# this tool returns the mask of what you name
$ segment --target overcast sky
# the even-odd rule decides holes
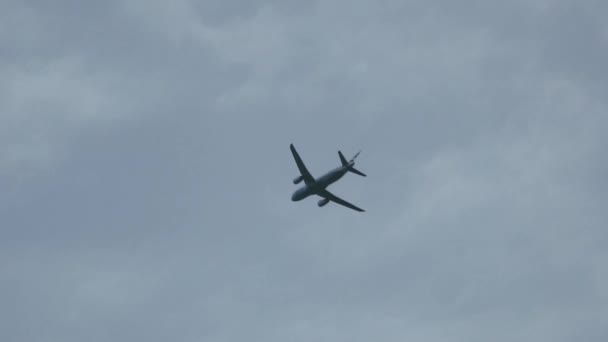
[[[427,341],[608,341],[608,30],[606,1],[544,0],[482,1],[327,0],[309,1],[171,0],[75,1],[1,0],[0,5],[0,340],[4,342],[160,341]],[[357,166],[368,178],[350,174],[330,188],[337,195],[367,210],[363,214],[332,204],[319,209],[313,197],[294,204],[290,199],[298,172],[288,149],[293,142],[315,177],[339,164],[338,149],[349,157],[362,148]]]

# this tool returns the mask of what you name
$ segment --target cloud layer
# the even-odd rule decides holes
[[[320,341],[418,340],[433,341],[604,341],[608,336],[608,261],[606,151],[608,27],[603,17],[605,2],[539,1],[484,2],[414,1],[209,1],[110,1],[92,5],[66,0],[52,3],[8,1],[0,5],[0,210],[0,339],[4,341],[167,341],[315,340]],[[362,215],[334,205],[318,208],[312,199],[297,203],[289,201],[297,171],[287,147],[294,142],[314,176],[338,164],[336,149],[350,155],[363,148],[357,164],[369,177],[348,176],[332,187],[336,194],[368,210]]]

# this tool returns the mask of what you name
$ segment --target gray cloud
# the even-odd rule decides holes
[[[0,187],[0,275],[0,339],[8,341],[246,340],[399,341],[410,339],[433,341],[475,340],[604,341],[608,335],[606,224],[606,125],[606,31],[603,2],[521,1],[506,3],[426,1],[205,2],[132,1],[91,4],[63,1],[53,3],[9,1],[0,5]],[[334,186],[335,192],[369,210],[363,216],[331,205],[320,210],[312,200],[296,204],[289,201],[296,169],[286,146],[293,141],[315,175],[337,164],[337,148],[348,154],[364,149],[358,163],[369,178],[348,177]]]

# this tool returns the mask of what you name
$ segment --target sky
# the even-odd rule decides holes
[[[0,340],[9,342],[86,341],[350,341],[608,341],[608,137],[608,30],[606,1],[526,0],[501,1],[395,0],[240,1],[144,0],[74,1],[2,0],[0,10]],[[333,193],[367,210],[362,214],[331,203],[320,209],[314,199],[291,202],[297,168],[288,149],[294,143],[314,177],[338,165],[338,149],[349,157],[362,148],[356,167],[369,177],[350,174],[330,187]]]

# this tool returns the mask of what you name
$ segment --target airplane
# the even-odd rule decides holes
[[[342,178],[347,172],[351,172],[366,178],[365,174],[354,168],[355,160],[360,153],[360,151],[347,161],[341,151],[337,151],[342,165],[328,172],[324,175],[316,179],[310,174],[295,148],[293,144],[290,144],[290,148],[300,173],[300,175],[293,180],[294,185],[304,181],[304,185],[293,193],[291,197],[292,201],[300,201],[312,195],[317,195],[323,198],[317,202],[319,207],[323,207],[330,201],[360,212],[366,211],[334,195],[327,190],[328,186]]]

